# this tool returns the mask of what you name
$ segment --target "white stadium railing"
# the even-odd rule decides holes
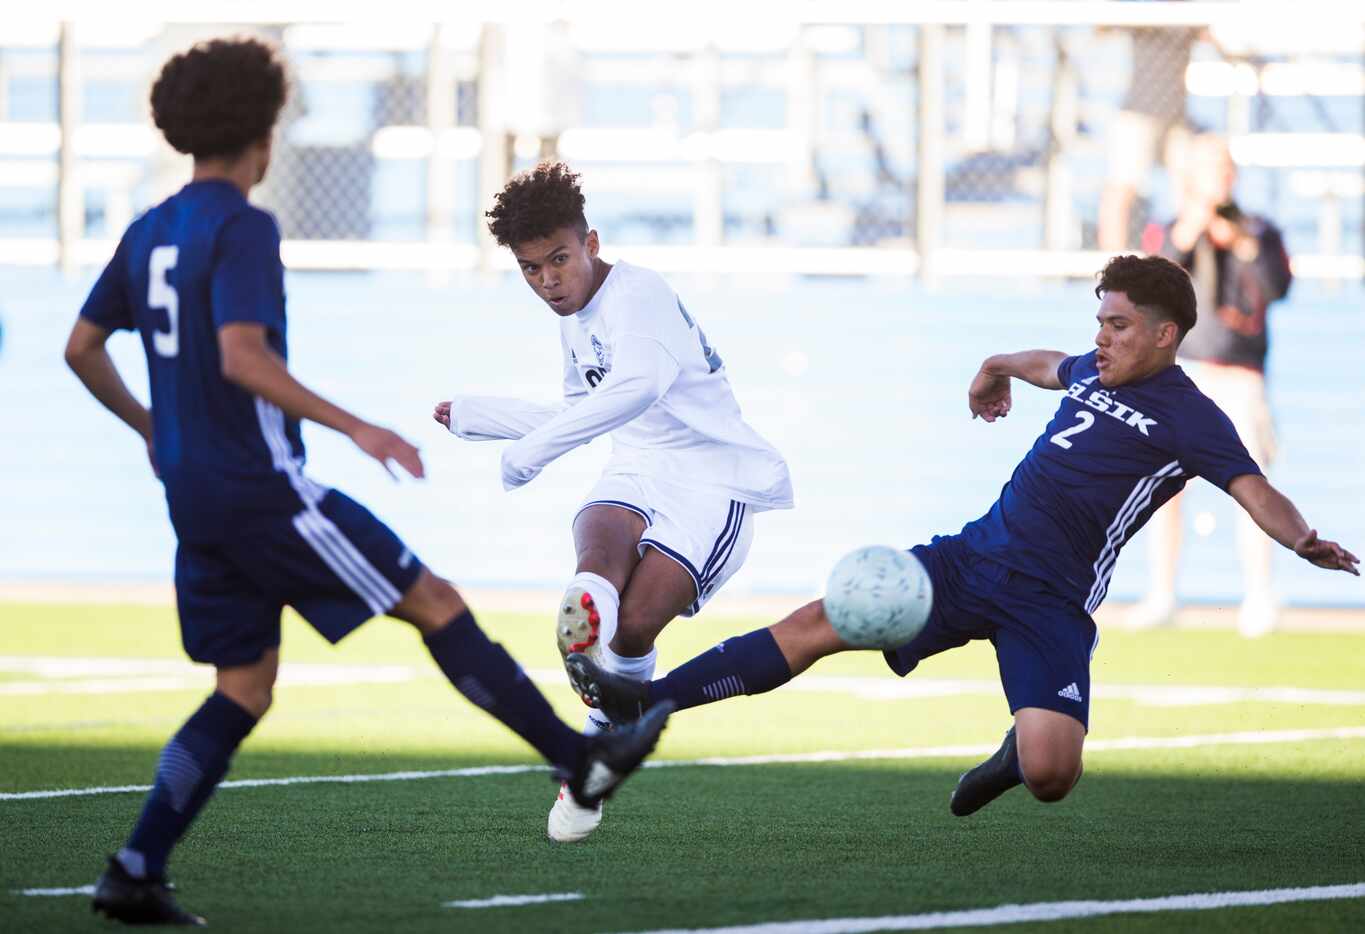
[[[1355,98],[1365,95],[1365,13],[1358,4],[1300,3],[1290,21],[1279,3],[996,2],[877,2],[720,4],[702,1],[662,12],[627,3],[518,3],[517,20],[570,18],[565,35],[588,78],[628,86],[678,80],[689,85],[696,107],[712,110],[725,88],[773,88],[786,94],[785,126],[722,128],[710,113],[686,131],[666,119],[651,127],[568,126],[556,134],[557,153],[590,171],[592,188],[644,198],[661,191],[682,195],[690,206],[694,234],[688,243],[617,242],[613,248],[662,268],[693,271],[923,276],[1089,276],[1106,258],[1067,234],[1056,249],[946,242],[943,229],[968,206],[948,203],[948,161],[1009,138],[1022,66],[994,55],[1001,31],[1016,27],[1207,27],[1228,60],[1193,60],[1184,74],[1187,92],[1244,114],[1249,98]],[[489,61],[488,45],[500,36],[501,23],[452,16],[452,4],[386,3],[383,20],[344,24],[313,22],[336,16],[334,5],[310,2],[175,5],[156,0],[139,6],[139,19],[111,20],[100,3],[54,2],[37,15],[15,14],[0,39],[0,193],[52,191],[57,205],[54,235],[0,236],[0,264],[81,266],[103,262],[113,247],[108,235],[183,178],[183,166],[145,122],[82,122],[78,91],[92,75],[145,86],[156,60],[191,37],[267,26],[289,54],[297,80],[320,85],[391,80],[393,55],[425,56],[428,122],[391,122],[368,133],[367,152],[377,164],[408,163],[425,171],[425,234],[409,240],[285,237],[284,258],[293,269],[505,269],[511,266],[479,233],[479,213],[516,157],[533,157],[538,145],[496,101],[508,76]],[[868,246],[727,240],[722,174],[737,167],[784,174],[793,189],[810,185],[815,149],[838,157],[867,147],[864,137],[814,128],[825,96],[847,91],[875,101],[894,70],[845,29],[866,26],[915,26],[915,71],[894,76],[915,82],[913,133],[886,138],[887,152],[917,169],[903,196],[915,218]],[[1295,273],[1307,278],[1357,280],[1365,277],[1365,257],[1344,247],[1362,196],[1365,136],[1358,125],[1331,132],[1251,131],[1230,118],[1230,146],[1238,165],[1273,172],[1293,198],[1315,205],[1317,250],[1294,250]],[[3,90],[6,79],[49,80],[66,105],[57,121],[7,119]],[[1067,185],[1048,175],[1039,204],[994,207],[986,196],[978,213],[1010,226],[1027,210],[1079,229]],[[455,126],[434,77],[470,82],[480,97],[476,124]],[[477,177],[477,197],[458,204],[448,179],[460,164]],[[90,194],[99,195],[106,223],[103,237],[86,234],[83,209]],[[949,115],[946,97],[949,71],[962,89]],[[961,31],[961,48],[947,54],[946,30]],[[800,210],[849,210],[805,200]],[[14,55],[24,51],[56,50],[56,56]],[[1057,139],[1081,148],[1071,132]]]

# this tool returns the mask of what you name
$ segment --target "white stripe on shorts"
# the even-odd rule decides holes
[[[387,612],[402,599],[396,587],[381,574],[330,519],[313,508],[295,515],[293,522],[300,534],[332,571],[378,615]]]

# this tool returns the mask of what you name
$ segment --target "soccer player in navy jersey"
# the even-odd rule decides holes
[[[198,925],[204,920],[178,907],[164,878],[169,853],[222,780],[234,752],[269,708],[279,660],[281,608],[289,604],[333,643],[373,616],[387,614],[415,625],[439,668],[460,692],[515,731],[545,757],[581,804],[591,807],[610,794],[652,749],[669,711],[634,729],[587,738],[564,725],[508,653],[484,635],[453,585],[429,571],[392,531],[356,502],[306,476],[299,424],[304,418],[341,432],[388,470],[391,461],[416,478],[424,476],[419,451],[394,432],[368,423],[313,393],[293,378],[286,367],[286,327],[279,231],[273,217],[246,200],[270,163],[272,132],[287,93],[284,69],[269,46],[249,39],[200,44],[168,60],[150,94],[154,120],[172,146],[195,157],[192,182],[131,224],[89,296],[70,335],[65,358],[92,394],[145,440],[154,469],[163,483],[178,542],[174,579],[184,647],[192,659],[217,667],[216,689],[164,748],[140,819],[95,886],[93,908],[123,922]],[[147,356],[151,391],[150,410],[130,393],[104,347],[117,329],[138,330]]]
[[[965,817],[1022,781],[1041,802],[1062,800],[1080,778],[1090,696],[1089,661],[1099,638],[1092,615],[1104,598],[1120,549],[1160,506],[1197,475],[1227,491],[1268,535],[1318,567],[1357,574],[1358,559],[1336,543],[1320,539],[1291,502],[1267,482],[1226,417],[1174,363],[1176,349],[1197,318],[1192,282],[1179,266],[1161,257],[1116,256],[1099,275],[1096,350],[1079,356],[1038,349],[986,359],[968,389],[970,412],[990,423],[1010,413],[1012,378],[1065,393],[1059,408],[986,515],[953,534],[911,549],[931,575],[934,602],[927,625],[913,641],[884,655],[891,669],[904,677],[925,658],[981,638],[992,641],[1014,724],[997,754],[962,776],[951,798],[951,813]],[[680,710],[732,696],[772,691],[824,656],[851,649],[834,631],[818,599],[772,626],[722,643],[658,680],[642,684],[602,670],[584,656],[572,656],[569,668],[576,688],[622,723],[658,702],[674,702]]]

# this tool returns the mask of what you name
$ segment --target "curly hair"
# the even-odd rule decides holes
[[[250,37],[199,43],[167,60],[153,86],[150,97],[153,120],[173,148],[198,158],[233,157],[270,134],[287,97],[285,67],[271,46]]]
[[[532,170],[513,177],[496,197],[493,208],[485,213],[490,231],[500,246],[512,246],[544,237],[564,227],[573,227],[581,240],[586,238],[589,229],[584,212],[585,199],[580,189],[579,174],[573,172],[563,163],[541,163]]]
[[[1107,292],[1122,292],[1134,304],[1176,324],[1181,340],[1197,322],[1196,297],[1189,275],[1181,266],[1163,257],[1155,256],[1120,255],[1112,258],[1098,275],[1099,281],[1095,289],[1096,296],[1100,298]]]

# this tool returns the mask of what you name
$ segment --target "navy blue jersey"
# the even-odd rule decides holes
[[[278,407],[247,392],[222,377],[217,329],[234,321],[265,325],[270,345],[282,356],[288,354],[279,228],[270,214],[252,206],[232,183],[214,180],[193,182],[131,224],[81,310],[81,316],[106,329],[136,329],[140,334],[148,362],[156,464],[166,491],[172,521],[182,541],[217,541],[229,533],[229,526],[318,501],[325,492],[302,475],[304,452],[297,420],[285,417]]]
[[[1050,423],[1018,466],[988,514],[964,527],[962,537],[967,546],[1011,569],[1041,579],[1092,614],[1104,598],[1120,550],[1158,508],[1180,491],[1189,479],[1200,475],[1223,490],[1238,476],[1261,474],[1226,415],[1175,365],[1141,381],[1110,389],[1100,385],[1094,352],[1062,360],[1056,374],[1067,392]]]

